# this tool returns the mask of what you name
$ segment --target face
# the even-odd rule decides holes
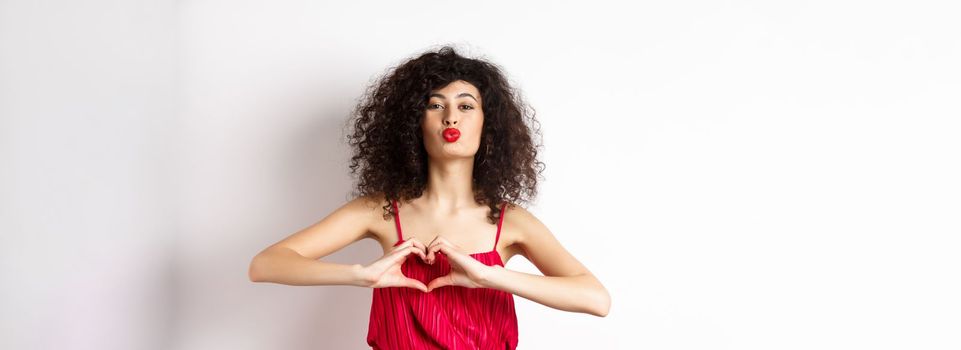
[[[461,158],[468,157],[473,158],[479,148],[484,118],[481,106],[482,97],[476,87],[462,80],[458,80],[432,92],[425,104],[425,110],[421,125],[425,147],[429,155],[434,158]],[[445,136],[445,131],[451,132],[450,128],[458,130],[460,136],[451,142]]]

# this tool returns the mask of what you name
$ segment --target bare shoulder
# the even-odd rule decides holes
[[[520,254],[533,264],[546,276],[569,276],[583,274],[590,274],[589,270],[574,257],[561,243],[544,223],[532,213],[523,207],[511,204],[506,207],[502,230],[511,230],[512,253]]]
[[[345,205],[348,206],[359,214],[368,215],[372,219],[383,218],[383,213],[382,209],[384,205],[388,203],[385,197],[381,192],[377,194],[372,194],[356,197]]]
[[[382,193],[379,193],[356,198],[355,200],[358,207],[356,210],[363,212],[368,223],[368,233],[367,237],[374,239],[384,248],[385,252],[390,250],[390,248],[397,238],[393,215],[387,214],[386,207],[390,203]]]
[[[345,204],[343,209],[351,213],[350,215],[365,223],[366,230],[363,238],[372,238],[379,241],[383,241],[382,237],[384,237],[388,230],[393,228],[393,218],[384,210],[389,203],[385,196],[381,193],[377,193],[358,197]]]
[[[536,216],[525,208],[515,203],[508,203],[504,211],[504,216],[502,224],[502,233],[511,232],[510,238],[512,243],[519,244],[523,244],[530,234],[536,234],[543,231],[546,227]]]
[[[509,202],[504,210],[504,215],[501,224],[501,230],[500,245],[505,247],[506,257],[505,262],[516,255],[528,256],[524,248],[525,242],[531,232],[543,232],[537,227],[543,227],[543,223],[535,216],[525,208],[515,203]]]
[[[367,236],[371,233],[369,229],[379,221],[383,221],[383,206],[387,203],[385,197],[381,194],[371,194],[354,198],[347,202],[330,214],[331,215],[337,214],[344,217],[364,224],[365,231],[363,236]]]

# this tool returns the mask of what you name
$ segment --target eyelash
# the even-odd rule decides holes
[[[474,109],[474,107],[470,105],[460,105],[463,107],[468,107],[468,110],[470,110]],[[428,109],[433,109],[432,107],[440,104],[434,103],[436,104],[432,104],[428,105]]]

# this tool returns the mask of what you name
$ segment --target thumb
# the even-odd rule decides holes
[[[434,289],[446,286],[453,285],[453,279],[451,274],[449,274],[444,276],[436,278],[430,281],[427,288],[428,293]]]
[[[403,283],[405,287],[407,287],[417,289],[423,292],[428,292],[429,288],[422,283],[421,281],[414,279],[410,278],[406,278]]]

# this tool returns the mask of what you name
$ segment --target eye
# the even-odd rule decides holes
[[[470,110],[474,109],[474,107],[470,105],[463,105],[460,107],[467,107],[464,109]]]
[[[433,107],[437,106],[441,106],[441,105],[437,103],[433,103],[428,105],[428,109],[436,109]]]

